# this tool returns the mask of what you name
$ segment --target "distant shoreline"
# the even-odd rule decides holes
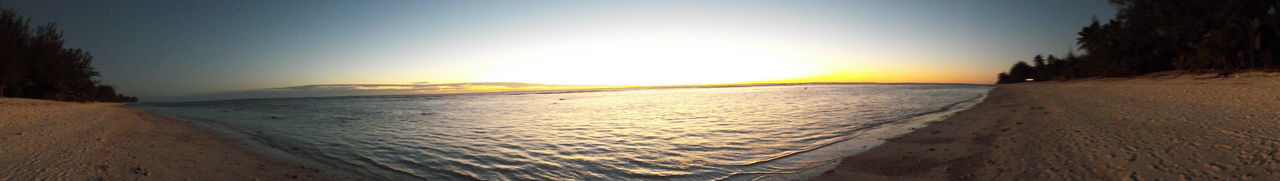
[[[496,94],[557,94],[612,91],[649,90],[650,89],[672,89],[695,88],[727,88],[740,87],[773,86],[819,85],[960,85],[983,86],[994,86],[990,84],[954,83],[893,83],[857,82],[812,82],[808,83],[769,83],[747,84],[719,84],[697,85],[678,85],[656,86],[624,86],[616,88],[600,88],[566,89],[528,90],[494,91],[480,92],[444,93],[425,93],[403,94],[349,95],[319,96],[277,97],[238,98],[222,99],[206,99],[188,100],[169,98],[163,101],[149,101],[137,102],[142,104],[153,103],[172,103],[195,102],[236,101],[246,100],[269,99],[297,99],[320,98],[364,97],[405,96],[444,95]],[[584,85],[587,86],[597,86],[595,85]]]
[[[323,180],[332,179],[321,175],[322,170],[283,162],[249,152],[235,141],[219,137],[194,127],[188,123],[159,116],[145,111],[123,108],[117,103],[75,103],[15,98],[0,98],[0,148],[0,170],[0,180],[133,180],[137,179],[154,180],[248,180],[253,179],[276,180],[294,179]]]
[[[1189,75],[1151,75],[1134,78],[1115,78],[997,85],[985,102],[952,117],[887,142],[868,151],[844,158],[839,166],[811,180],[1115,180],[1128,179],[1143,180],[1158,179],[1163,180],[1280,179],[1280,141],[1274,139],[1280,135],[1280,102],[1280,73],[1243,73],[1235,78],[1204,78],[1216,76],[1211,74]]]

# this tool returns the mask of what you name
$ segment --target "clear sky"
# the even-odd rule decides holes
[[[50,1],[0,1],[0,7],[13,9],[38,24],[57,22],[69,47],[86,49],[95,56],[94,66],[101,72],[103,83],[117,86],[120,92],[145,98],[324,84],[388,84],[484,82],[517,82],[578,85],[649,85],[704,84],[769,81],[993,83],[995,74],[1006,70],[1013,62],[1041,54],[1063,54],[1074,47],[1076,33],[1094,17],[1107,20],[1116,12],[1105,0],[955,1],[884,0],[880,1],[368,1]]]

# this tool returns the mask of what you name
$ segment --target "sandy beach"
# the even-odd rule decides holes
[[[95,103],[70,103],[28,99],[0,98],[0,149],[0,180],[182,180],[186,179],[203,180],[269,180],[298,179],[315,180],[323,178],[317,169],[278,162],[250,153],[233,141],[217,137],[183,122],[161,117],[142,111],[123,108],[117,104]]]
[[[1212,75],[1169,75],[1152,75],[1129,79],[1098,79],[1058,82],[1021,83],[997,86],[983,103],[945,120],[887,142],[871,150],[843,159],[837,168],[818,177],[813,180],[1204,180],[1243,179],[1280,180],[1280,79],[1278,73],[1247,73],[1235,78],[1216,78]]]

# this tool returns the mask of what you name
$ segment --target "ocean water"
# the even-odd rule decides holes
[[[540,92],[266,99],[170,103],[141,103],[128,106],[195,123],[283,156],[334,169],[350,175],[376,180],[775,180],[802,179],[829,169],[841,158],[876,145],[884,139],[940,119],[980,101],[991,87],[978,85],[916,84],[814,84],[805,85],[705,88],[680,88],[590,92]]]

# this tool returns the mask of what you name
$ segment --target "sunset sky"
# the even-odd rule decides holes
[[[102,73],[101,82],[119,87],[122,93],[143,97],[172,96],[328,84],[446,84],[472,82],[514,82],[575,85],[668,85],[755,82],[898,82],[990,83],[1015,60],[1026,60],[1037,54],[1064,54],[1075,45],[1076,32],[1093,18],[1110,19],[1116,10],[1103,1],[683,1],[478,1],[456,2],[416,1],[325,2],[275,1],[217,1],[197,2],[175,1],[0,1],[0,7],[13,9],[38,23],[57,22],[69,47],[86,49],[95,56],[94,66]]]

